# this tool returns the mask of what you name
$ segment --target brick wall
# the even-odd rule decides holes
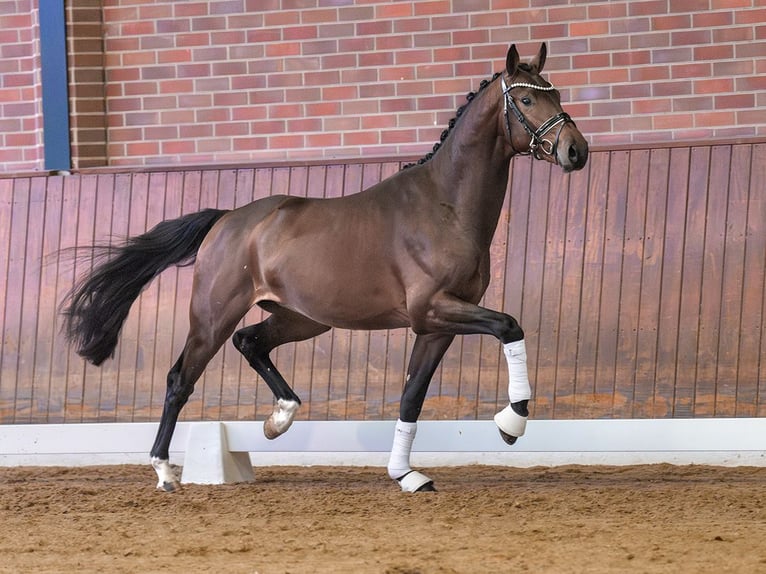
[[[594,145],[766,137],[766,6],[762,0],[651,0],[571,3],[561,0],[433,0],[385,2],[370,0],[223,0],[217,1],[67,0],[75,165],[126,165],[376,156],[416,156],[428,151],[468,91],[501,67],[509,43],[517,43],[524,58],[535,53],[541,41],[549,42],[548,76],[562,89],[565,106]],[[35,51],[36,17],[32,0],[0,1],[0,121],[0,168],[40,167]],[[103,42],[93,34],[103,28]]]
[[[41,168],[43,159],[42,140],[41,90],[39,69],[40,65],[36,3],[31,0],[0,0],[0,171],[20,171]]]
[[[160,163],[218,160],[421,154],[429,149],[468,91],[501,67],[509,44],[516,41],[524,57],[534,55],[541,40],[549,43],[548,77],[561,88],[569,111],[594,144],[740,137],[766,134],[766,7],[761,0],[659,0],[620,2],[574,2],[530,0],[451,0],[386,2],[339,0],[239,0],[204,2],[147,2],[132,0],[104,0],[110,162],[115,164]]]
[[[88,0],[67,0],[66,7],[70,111],[71,154],[73,167],[103,166],[107,163],[105,97],[102,9],[100,1]]]

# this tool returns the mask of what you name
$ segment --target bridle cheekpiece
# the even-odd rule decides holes
[[[503,76],[501,82],[504,98],[504,114],[509,135],[512,139],[509,107],[513,112],[516,118],[530,137],[529,149],[520,153],[524,155],[532,154],[537,159],[542,159],[540,153],[554,157],[554,162],[558,163],[556,152],[560,134],[564,126],[568,123],[576,124],[568,114],[562,111],[543,122],[535,131],[519,108],[510,92],[512,89],[520,87],[532,89],[539,91],[549,92],[555,90],[554,85],[544,86],[523,82],[515,82],[507,85]],[[543,138],[557,125],[559,126],[554,142]]]

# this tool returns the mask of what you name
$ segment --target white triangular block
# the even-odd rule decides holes
[[[181,482],[199,484],[221,484],[243,482],[253,482],[255,478],[249,452],[230,452],[228,448],[225,427],[222,422],[203,422],[191,424],[189,431]]]

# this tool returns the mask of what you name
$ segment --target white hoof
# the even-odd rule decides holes
[[[281,399],[279,399],[272,413],[264,423],[264,434],[268,440],[273,440],[288,430],[293,422],[296,412],[300,405],[297,401]]]
[[[527,421],[527,417],[522,416],[514,411],[510,404],[495,415],[494,420],[499,429],[508,435],[518,438],[524,435]]]
[[[418,491],[428,485],[432,485],[433,481],[428,477],[417,471],[411,471],[397,480],[403,492],[408,492],[413,493]],[[428,490],[434,490],[432,487]]]
[[[158,476],[158,480],[157,489],[169,492],[177,491],[181,489],[180,481],[179,481],[168,460],[154,457],[151,460],[152,465]]]

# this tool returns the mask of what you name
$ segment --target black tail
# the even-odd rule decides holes
[[[172,220],[164,221],[146,233],[129,239],[122,245],[93,247],[96,258],[107,259],[98,264],[91,274],[80,279],[64,301],[63,313],[66,317],[64,332],[67,338],[76,345],[78,354],[97,366],[112,356],[116,347],[120,331],[132,305],[146,285],[162,271],[173,265],[187,265],[193,263],[200,245],[214,224],[225,214],[225,210],[207,209]]]

